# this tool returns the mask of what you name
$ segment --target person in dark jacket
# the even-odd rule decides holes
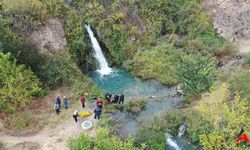
[[[217,69],[222,67],[223,65],[223,63],[221,59],[219,59],[216,65],[216,67]]]
[[[119,104],[122,103],[123,105],[124,101],[124,94],[122,92],[119,99]]]
[[[67,100],[66,96],[63,97],[64,108],[67,109],[68,109],[68,98]]]
[[[99,120],[100,118],[100,114],[101,116],[102,109],[98,107],[96,107],[94,111],[95,114],[94,119],[98,118]]]
[[[112,94],[108,93],[106,93],[105,96],[106,100],[110,103],[111,101]]]
[[[61,107],[61,100],[60,96],[57,96],[56,98],[56,102],[59,106],[60,109]]]
[[[55,109],[57,116],[59,114],[60,110],[59,104],[56,102],[54,105],[54,111]]]
[[[119,99],[119,98],[118,94],[116,94],[114,95],[114,99],[113,103],[118,103]]]

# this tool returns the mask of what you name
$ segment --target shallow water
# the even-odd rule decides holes
[[[141,122],[149,121],[153,121],[153,119],[157,116],[164,114],[168,111],[175,108],[179,105],[181,101],[180,97],[176,95],[176,87],[170,88],[162,85],[157,82],[152,80],[148,81],[144,81],[137,79],[127,71],[123,69],[113,69],[113,74],[101,76],[97,71],[93,71],[88,74],[93,79],[97,86],[101,87],[105,91],[113,94],[123,92],[125,96],[125,101],[141,98],[146,99],[148,103],[147,104],[146,109],[141,112],[135,117],[130,117],[127,112],[117,112],[110,115],[112,119],[119,123],[113,128],[116,128],[118,132],[118,137],[124,138],[135,135],[138,130],[139,130]],[[180,149],[187,150],[192,149],[191,144],[190,146],[184,138],[174,138],[173,140],[177,143]],[[168,149],[175,149],[168,145],[167,146]]]
[[[109,92],[113,94],[122,92],[124,93],[126,97],[137,97],[144,96],[142,97],[153,96],[171,94],[171,92],[174,92],[174,90],[170,90],[157,82],[152,80],[148,81],[144,81],[137,79],[131,74],[125,70],[117,68],[113,68],[113,73],[109,75],[100,76],[102,75],[97,72],[98,71],[93,71],[89,73],[89,76],[93,79],[97,86],[98,86],[107,92]]]

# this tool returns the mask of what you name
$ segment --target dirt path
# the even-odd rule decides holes
[[[87,101],[85,109],[81,108],[80,103],[76,102],[76,103],[72,104],[68,110],[62,109],[62,111],[58,116],[54,112],[49,114],[50,116],[47,121],[47,124],[42,130],[35,134],[30,136],[14,136],[1,133],[0,137],[0,141],[4,144],[4,147],[10,150],[64,150],[68,150],[67,143],[68,139],[77,135],[81,133],[85,133],[90,136],[95,136],[96,121],[93,117],[93,115],[84,118],[80,118],[78,124],[75,123],[72,117],[72,114],[75,109],[79,109],[79,112],[84,111],[93,111],[95,104]],[[81,124],[84,120],[88,120],[92,121],[93,125],[93,129],[89,130],[90,131],[85,131],[81,128]],[[56,91],[43,98],[45,102],[50,103],[50,98],[47,97],[63,94],[66,92],[60,92]]]

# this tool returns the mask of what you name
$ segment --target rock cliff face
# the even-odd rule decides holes
[[[41,53],[46,53],[48,52],[54,54],[52,53],[62,52],[67,50],[67,41],[65,37],[64,29],[59,19],[51,19],[44,23],[46,24],[35,29],[31,35],[31,39],[41,51]]]
[[[219,34],[226,39],[227,39],[239,45],[241,53],[242,52],[250,52],[250,0],[204,0],[203,3],[203,7],[208,13],[211,17],[212,17],[214,26],[217,30],[218,34]]]

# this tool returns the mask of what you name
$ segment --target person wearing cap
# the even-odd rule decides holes
[[[68,98],[67,100],[66,96],[63,97],[64,108],[67,109],[68,109]]]

